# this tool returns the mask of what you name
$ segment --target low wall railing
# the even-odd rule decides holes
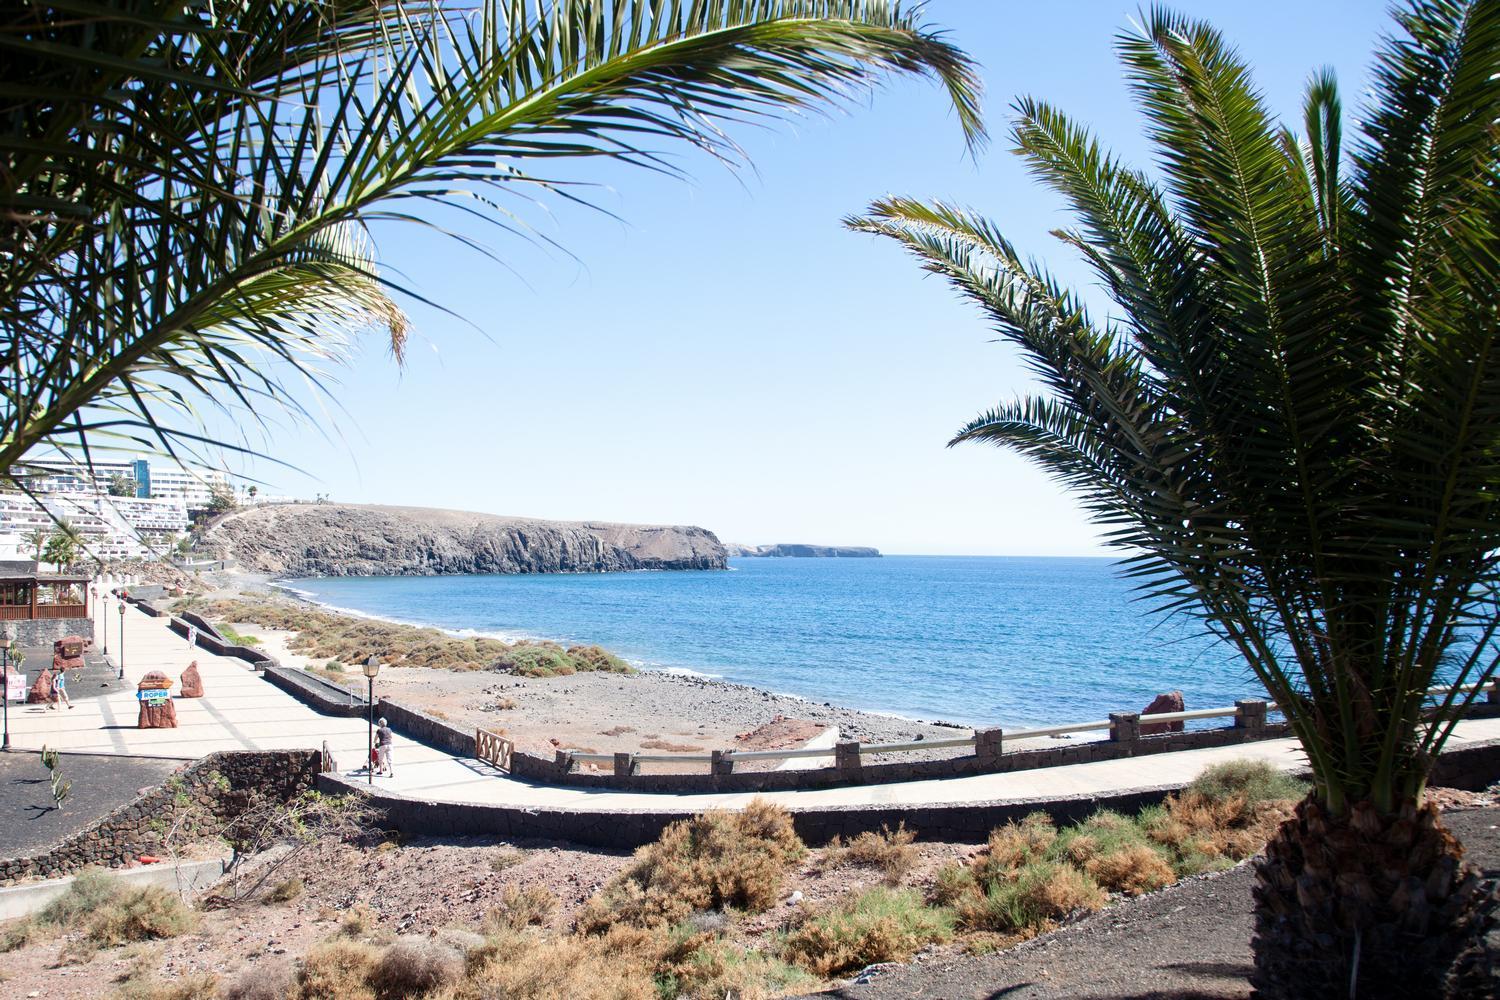
[[[1162,713],[1111,713],[1107,719],[1019,729],[979,728],[970,736],[881,744],[842,742],[833,747],[756,751],[723,750],[693,754],[643,754],[558,751],[555,766],[565,774],[581,764],[608,765],[619,778],[635,775],[641,764],[705,765],[711,774],[732,774],[735,763],[834,757],[836,769],[857,768],[860,757],[973,747],[977,756],[998,758],[1005,750],[1005,744],[1022,740],[1090,732],[1109,732],[1109,742],[1132,742],[1147,736],[1168,733],[1173,724],[1220,718],[1234,718],[1233,727],[1249,739],[1280,734],[1281,726],[1267,733],[1267,716],[1281,713],[1276,702],[1244,698],[1232,706]],[[1500,706],[1500,679],[1480,685],[1429,688],[1428,697],[1443,698],[1455,692],[1461,695],[1483,690],[1488,692],[1487,703]]]

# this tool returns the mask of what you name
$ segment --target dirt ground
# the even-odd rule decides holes
[[[79,998],[107,996],[135,964],[146,963],[165,981],[213,972],[224,984],[289,962],[335,932],[341,919],[365,906],[382,932],[409,934],[476,928],[508,888],[544,887],[559,900],[548,926],[564,932],[583,903],[629,860],[628,853],[579,849],[557,842],[492,838],[420,839],[365,844],[320,843],[282,863],[265,885],[297,877],[305,887],[298,899],[272,904],[252,901],[205,909],[198,931],[168,941],[107,950],[81,964],[59,964],[68,938],[35,942],[5,956],[0,968],[5,997]],[[1014,997],[1037,1000],[1083,997],[1247,997],[1243,979],[1249,958],[1249,873],[1243,864],[1223,874],[1192,878],[1167,889],[1130,900],[1020,946],[983,957],[967,956],[960,945],[929,946],[908,965],[875,968],[849,982],[825,984],[838,996],[858,1000]],[[799,907],[816,907],[882,881],[879,870],[829,862],[827,850],[810,851],[787,881],[780,905],[738,924],[733,934],[740,944],[767,945]],[[1444,817],[1491,878],[1500,870],[1500,812],[1491,796],[1442,791],[1439,799],[1454,809]],[[922,841],[917,863],[901,882],[925,891],[942,865],[971,857],[981,849],[975,845]],[[199,897],[231,895],[227,881]],[[242,876],[244,886],[261,870],[251,862]]]

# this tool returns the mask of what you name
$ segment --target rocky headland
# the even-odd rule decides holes
[[[207,526],[200,548],[237,560],[244,570],[286,576],[421,576],[459,574],[589,573],[640,570],[725,569],[727,551],[712,532],[698,527],[555,521],[416,507],[311,503],[266,505],[231,512]]]
[[[756,546],[733,543],[724,543],[729,555],[735,557],[784,557],[807,558],[875,558],[882,555],[875,547],[855,546],[838,546],[782,543]]]

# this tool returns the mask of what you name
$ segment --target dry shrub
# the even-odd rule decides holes
[[[826,857],[832,864],[849,863],[881,869],[892,883],[898,882],[915,864],[918,852],[914,845],[916,833],[905,828],[903,821],[893,832],[888,826],[883,826],[880,832],[866,831],[856,836],[846,844],[837,839],[830,845]]]
[[[293,995],[296,985],[294,967],[290,961],[257,964],[244,969],[235,980],[222,989],[222,1000],[285,1000]]]
[[[1158,808],[1142,812],[1142,824],[1151,840],[1171,850],[1176,857],[1176,868],[1182,875],[1222,866],[1251,856],[1261,850],[1279,823],[1289,817],[1294,804],[1292,800],[1250,802],[1237,795],[1216,799],[1190,789],[1169,798]]]
[[[189,974],[163,981],[152,972],[129,975],[114,994],[114,1000],[218,1000],[220,994],[217,977],[211,973]]]
[[[670,752],[686,753],[698,751],[703,749],[701,745],[680,743],[659,739],[645,739],[640,744],[643,749],[652,749]]]
[[[1100,909],[1106,901],[1106,895],[1089,875],[1067,864],[1042,861],[1029,864],[1005,879],[988,884],[985,892],[975,892],[960,899],[957,905],[958,921],[966,929],[1014,933],[1034,933],[1047,927],[1053,922],[1079,910],[1092,911]]]
[[[0,953],[7,953],[23,947],[42,936],[43,929],[39,922],[29,917],[23,917],[9,923],[0,935]]]
[[[657,842],[638,849],[631,864],[614,878],[586,905],[578,919],[579,930],[596,934],[618,923],[649,927],[678,924],[696,911],[733,907],[754,912],[765,910],[777,901],[788,866],[806,852],[785,809],[755,798],[741,812],[712,811],[669,825]]]
[[[294,1000],[376,1000],[376,995],[368,980],[381,957],[380,949],[363,943],[336,937],[313,947],[302,959],[296,973]]]
[[[981,892],[972,867],[961,864],[951,864],[943,867],[936,874],[931,893],[933,904],[941,906],[953,906],[963,899]]]
[[[289,902],[302,896],[305,890],[305,885],[301,877],[294,877],[284,880],[273,887],[264,895],[264,903],[271,904]]]
[[[1028,815],[1020,822],[1011,821],[991,832],[986,848],[974,864],[976,879],[987,885],[1001,880],[1027,865],[1045,858],[1057,839],[1057,831],[1050,817],[1044,812],[1035,812]]]
[[[452,994],[456,997],[470,996],[494,1000],[656,1000],[659,996],[649,963],[632,953],[632,944],[615,940],[613,934],[600,937],[558,936],[543,938],[520,934],[495,940],[493,946],[478,955],[465,988]]]
[[[1102,888],[1132,895],[1138,895],[1161,888],[1176,881],[1177,875],[1171,864],[1158,852],[1142,844],[1122,848],[1090,858],[1083,868]]]
[[[149,886],[120,892],[114,899],[102,905],[89,916],[86,928],[87,939],[97,946],[108,947],[130,942],[170,938],[192,930],[197,924],[197,915],[174,893],[159,887]]]
[[[491,870],[497,873],[502,872],[526,860],[526,853],[519,850],[507,849],[498,853],[491,858],[489,864]]]
[[[429,938],[408,936],[400,938],[385,950],[368,975],[368,982],[381,1000],[398,1000],[423,994],[454,984],[463,976],[465,969],[464,957],[457,949]]]
[[[340,922],[340,933],[352,938],[362,937],[368,934],[378,926],[378,916],[367,904],[359,903],[350,908],[344,915]]]
[[[810,918],[787,937],[782,957],[824,978],[880,962],[905,961],[926,944],[951,938],[954,917],[948,910],[928,907],[914,891],[875,887]]]
[[[786,995],[800,987],[811,987],[815,982],[799,969],[761,951],[742,948],[711,933],[689,933],[677,937],[657,961],[655,977],[660,993],[667,996],[713,1000],[729,997],[739,1000],[765,1000]]]
[[[531,925],[541,925],[547,923],[557,909],[558,901],[555,895],[544,886],[530,886],[523,888],[508,886],[504,889],[499,905],[486,912],[484,921],[486,929],[492,933],[502,929],[521,930]]]

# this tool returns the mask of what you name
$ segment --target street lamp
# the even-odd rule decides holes
[[[374,739],[373,735],[374,717],[373,686],[374,680],[378,674],[380,666],[379,657],[373,654],[368,657],[363,667],[363,672],[367,679],[368,691],[367,695],[368,717],[367,776],[367,784],[373,784],[374,761]]]
[[[10,671],[8,657],[8,652],[11,645],[11,637],[7,629],[0,628],[0,686],[4,687],[0,694],[0,712],[3,712],[3,743],[0,743],[0,750],[9,751],[10,747],[10,737],[8,725],[9,679]]]
[[[124,680],[125,653],[124,629],[125,611],[125,603],[124,598],[129,595],[123,590],[118,594],[119,630],[119,636],[118,679]]]

